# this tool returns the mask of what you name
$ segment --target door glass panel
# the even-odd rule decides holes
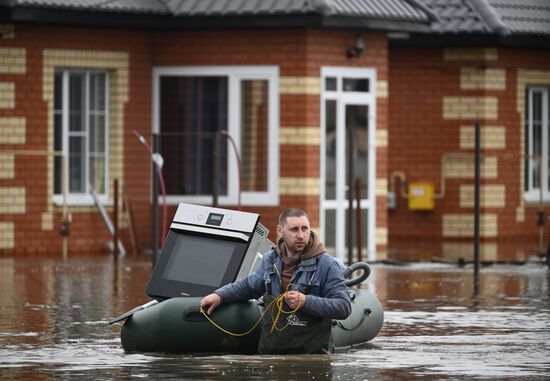
[[[324,216],[325,220],[324,222],[325,226],[324,243],[327,251],[334,255],[336,254],[336,243],[335,239],[336,233],[336,211],[333,209],[326,209]]]
[[[325,150],[325,199],[330,200],[334,200],[336,196],[336,150],[337,144],[336,123],[337,115],[336,100],[327,100],[325,104],[325,135],[326,139]]]
[[[329,77],[325,78],[325,90],[328,91],[336,91],[337,89],[337,78],[332,77]]]
[[[368,257],[368,209],[360,209],[359,218],[355,209],[357,206],[355,201],[353,205],[354,208],[352,212],[352,225],[350,230],[348,217],[350,212],[347,208],[345,215],[346,234],[350,233],[352,234],[352,240],[353,244],[352,249],[352,253],[353,257],[352,262],[365,261]],[[349,260],[348,239],[346,235],[346,239],[345,261],[347,264]],[[360,244],[360,250],[358,250],[358,241]]]
[[[369,144],[368,139],[368,105],[346,105],[346,113],[345,117],[346,127],[346,169],[349,165],[349,154],[351,150],[353,161],[353,178],[348,180],[348,186],[346,189],[346,200],[349,196],[349,186],[355,187],[355,180],[359,178],[360,184],[361,199],[368,199],[368,148]]]
[[[368,92],[369,90],[369,80],[365,78],[344,78],[343,81],[343,90],[346,92]]]

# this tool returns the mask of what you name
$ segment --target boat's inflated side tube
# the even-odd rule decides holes
[[[259,326],[247,335],[240,337],[233,336],[225,333],[214,326],[201,314],[199,309],[200,297],[179,297],[166,300],[156,305],[137,312],[127,319],[121,331],[121,340],[123,348],[126,352],[155,352],[178,353],[207,353],[211,352],[226,353],[238,353],[251,354],[256,353],[260,332]],[[212,315],[212,319],[222,327],[227,330],[234,333],[242,333],[248,331],[262,315],[256,302],[238,302],[220,305]]]
[[[126,352],[154,352],[177,353],[221,353],[252,354],[256,353],[260,332],[259,326],[247,335],[238,337],[225,333],[208,321],[200,312],[198,307],[201,297],[179,297],[169,299],[151,307],[138,311],[126,320],[121,332],[121,340],[123,348]],[[346,320],[335,320],[332,330],[335,348],[343,348],[362,344],[374,338],[379,332],[383,323],[383,309],[377,298],[366,290],[353,289],[349,290],[352,302],[352,313]],[[245,333],[262,317],[257,301],[245,302],[226,303],[219,306],[212,315],[212,320],[229,332],[238,333]]]
[[[352,288],[349,292],[352,303],[352,313],[346,320],[334,320],[332,330],[335,348],[343,348],[366,343],[376,337],[382,328],[384,317],[383,309],[381,304],[375,296],[366,290]]]

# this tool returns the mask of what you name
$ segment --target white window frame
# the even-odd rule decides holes
[[[154,67],[153,72],[153,118],[152,122],[154,134],[160,134],[160,80],[162,76],[225,76],[228,80],[228,122],[227,131],[234,138],[239,155],[241,151],[240,107],[241,91],[240,80],[268,80],[268,183],[266,192],[241,192],[241,205],[250,205],[274,206],[279,204],[279,140],[278,135],[279,125],[279,66],[207,66],[205,67]],[[227,195],[219,195],[218,202],[225,205],[238,205],[238,167],[234,152],[230,144],[228,144]],[[208,204],[212,202],[212,195],[167,195],[167,204],[175,205],[184,202],[202,204]]]
[[[550,201],[550,190],[548,184],[550,174],[550,170],[548,162],[550,158],[550,145],[549,141],[550,137],[550,112],[549,108],[550,87],[538,86],[530,86],[527,88],[526,111],[526,126],[525,124],[527,142],[525,142],[527,149],[527,153],[525,161],[527,176],[524,197],[527,202],[538,202],[541,200],[546,201]],[[533,95],[536,91],[542,93],[542,131],[541,142],[542,146],[541,163],[540,167],[541,171],[541,179],[536,179],[541,182],[540,187],[535,187],[534,182],[532,166],[536,163],[537,159],[533,158],[533,147],[532,145],[534,137],[532,109],[533,105]]]
[[[67,160],[69,160],[69,82],[68,78],[70,74],[75,73],[85,74],[86,92],[86,101],[89,97],[90,75],[98,73],[105,74],[105,122],[105,192],[98,195],[99,200],[106,205],[112,204],[112,200],[109,200],[109,165],[110,141],[109,142],[110,131],[109,98],[110,78],[108,70],[98,69],[68,68],[57,68],[54,73],[62,73],[62,84],[63,88],[62,93],[62,152],[65,153]],[[93,197],[88,193],[69,193],[69,173],[67,173],[67,180],[65,184],[67,197],[66,202],[69,205],[87,206],[94,205]],[[85,102],[85,114],[84,118],[85,128],[85,169],[86,188],[89,193],[89,186],[88,180],[89,174],[89,102]],[[53,201],[55,205],[64,205],[63,191],[60,195],[53,193]],[[69,164],[67,163],[67,170]],[[55,115],[55,109],[53,114]]]

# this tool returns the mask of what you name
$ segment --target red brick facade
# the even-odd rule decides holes
[[[481,187],[495,185],[504,188],[504,205],[481,206],[481,214],[491,214],[496,216],[496,235],[481,237],[482,244],[491,244],[497,247],[499,259],[521,260],[534,253],[533,249],[539,246],[539,228],[536,223],[539,204],[523,203],[523,173],[524,139],[522,109],[518,99],[525,93],[525,88],[518,88],[521,71],[544,71],[548,74],[550,67],[550,54],[534,50],[494,48],[495,56],[488,59],[465,58],[456,60],[445,59],[447,49],[437,48],[396,48],[390,50],[390,57],[389,166],[389,172],[398,171],[405,173],[408,181],[427,181],[435,183],[436,191],[441,190],[441,159],[443,155],[452,153],[473,154],[473,148],[461,146],[460,131],[462,126],[472,126],[478,121],[482,126],[500,126],[505,134],[505,147],[482,147],[482,156],[494,158],[497,164],[495,176],[481,176]],[[407,211],[407,200],[398,197],[397,209],[388,212],[389,240],[391,246],[404,257],[430,258],[430,256],[446,256],[445,243],[464,243],[473,247],[472,237],[444,237],[443,215],[473,213],[473,206],[460,206],[460,185],[473,185],[474,178],[446,178],[446,190],[444,198],[436,201],[435,211]],[[496,99],[498,110],[495,118],[488,117],[444,119],[444,97],[490,97]],[[464,68],[475,68],[487,72],[495,69],[504,72],[502,87],[479,89],[461,88]],[[548,234],[547,225],[544,232],[544,243]],[[545,214],[550,211],[545,204]]]

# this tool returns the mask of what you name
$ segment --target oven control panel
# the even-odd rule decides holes
[[[195,225],[243,232],[252,234],[259,219],[259,214],[247,212],[217,208],[192,204],[180,203],[174,217],[173,222],[177,223]]]

